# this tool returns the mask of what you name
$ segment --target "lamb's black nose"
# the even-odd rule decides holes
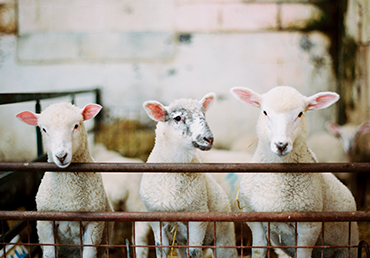
[[[64,161],[68,154],[67,153],[62,157],[58,157],[56,154],[57,159],[63,164]]]
[[[213,137],[207,137],[209,138],[205,137],[203,139],[207,142],[211,144],[212,146],[214,139]]]
[[[276,144],[276,145],[280,153],[282,153],[286,148],[288,144],[289,143],[285,143],[279,142],[277,143]]]

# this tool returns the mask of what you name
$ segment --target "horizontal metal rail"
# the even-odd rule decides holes
[[[227,222],[302,222],[329,222],[370,221],[370,211],[344,212],[65,212],[43,211],[0,211],[0,220],[46,220],[69,221],[124,221],[128,222],[135,221],[160,221],[164,222],[187,221],[203,221],[216,222],[220,221]]]
[[[73,172],[148,172],[152,173],[171,172],[186,172],[190,173],[197,172],[227,172],[242,173],[249,172],[268,173],[273,172],[290,173],[294,173],[298,172],[302,173],[335,172],[370,172],[370,163],[200,163],[114,163],[74,163],[66,168],[61,168],[53,163],[41,162],[2,162],[0,165],[0,171],[21,171],[25,172],[44,171]]]
[[[96,92],[96,94],[101,94],[99,93],[100,89],[98,88],[92,88],[94,89],[79,90],[75,91],[53,92],[48,92],[26,93],[4,93],[0,94],[0,105],[17,103],[38,100],[57,98],[60,97],[74,95],[88,93]]]

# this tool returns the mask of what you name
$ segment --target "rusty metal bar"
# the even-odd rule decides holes
[[[341,222],[350,221],[370,221],[370,211],[344,212],[203,212],[128,212],[63,212],[41,211],[0,211],[0,220],[39,220],[74,221],[155,221],[164,222],[187,221],[207,221],[212,222],[216,221],[231,222],[314,222],[330,222],[337,221]]]
[[[79,94],[89,93],[93,93],[97,91],[97,87],[92,89],[80,90],[73,91],[57,92],[48,92],[26,93],[4,93],[0,94],[0,105],[17,103],[22,102],[32,101],[36,100],[49,99],[55,98],[72,95]]]
[[[61,168],[53,163],[41,162],[0,162],[0,171],[18,171],[22,172],[47,171],[70,172],[82,171],[85,172],[149,172],[153,173],[174,172],[229,172],[241,173],[248,172],[269,173],[273,172],[290,173],[302,172],[306,173],[333,172],[370,172],[370,163],[200,163],[114,163],[74,163],[66,168]]]

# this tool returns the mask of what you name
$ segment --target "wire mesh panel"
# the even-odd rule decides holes
[[[174,212],[168,212],[164,213],[160,212],[149,213],[143,212],[134,213],[124,212],[103,212],[99,213],[93,212],[39,212],[33,211],[29,212],[19,211],[0,211],[0,219],[9,221],[16,220],[20,220],[25,221],[29,226],[31,221],[48,221],[53,225],[54,233],[58,230],[59,223],[68,221],[79,224],[79,238],[77,242],[65,244],[61,244],[57,241],[48,244],[35,242],[31,241],[30,236],[32,234],[30,226],[26,227],[25,232],[20,232],[9,242],[9,237],[4,231],[4,220],[2,224],[2,230],[3,234],[0,242],[2,246],[11,247],[15,246],[27,253],[33,253],[35,248],[39,246],[56,246],[55,252],[56,256],[61,247],[69,249],[71,253],[74,251],[82,254],[83,248],[90,247],[97,247],[101,249],[111,257],[124,254],[127,257],[135,257],[135,247],[147,247],[153,251],[155,249],[162,250],[166,249],[168,254],[174,256],[177,249],[182,252],[191,248],[200,248],[209,253],[213,253],[213,257],[217,257],[217,250],[223,248],[236,248],[240,257],[247,257],[250,253],[252,248],[262,248],[267,250],[267,257],[271,257],[275,255],[271,250],[280,248],[285,249],[292,249],[294,254],[299,248],[313,248],[315,257],[327,257],[326,252],[330,253],[331,250],[344,249],[348,251],[348,257],[354,257],[353,252],[357,257],[357,250],[359,243],[355,245],[350,244],[350,234],[348,234],[348,243],[344,245],[338,246],[329,245],[325,243],[325,237],[322,232],[321,241],[314,246],[297,246],[297,231],[300,222],[319,222],[323,229],[328,223],[339,222],[344,223],[350,232],[353,221],[366,221],[370,220],[369,212],[327,212],[305,213],[292,212],[276,213],[242,213],[224,212],[204,213],[184,212],[180,213]],[[180,245],[181,240],[176,238],[176,228],[174,228],[173,235],[168,244],[158,243],[143,246],[135,243],[134,238],[125,240],[125,244],[118,245],[110,243],[109,238],[113,232],[107,232],[106,239],[108,244],[97,243],[89,245],[83,245],[83,225],[82,221],[86,222],[97,221],[104,221],[108,223],[112,221],[126,221],[132,223],[136,221],[154,221],[162,224],[167,223],[171,223],[175,224],[181,221],[186,225],[191,222],[198,221],[206,221],[211,224],[214,229],[214,243],[207,245],[189,245],[187,237],[186,244]],[[233,222],[241,224],[247,222],[265,222],[267,226],[267,246],[251,246],[250,241],[242,239],[234,246],[216,246],[216,223],[223,222]],[[271,226],[275,223],[289,222],[295,230],[294,244],[290,246],[284,245],[282,241],[279,246],[272,242]],[[10,248],[1,248],[2,256],[6,252],[6,257],[10,257]],[[244,235],[243,227],[236,231],[236,235]],[[27,240],[18,241],[21,237]],[[360,247],[365,247],[365,244],[360,244]],[[185,235],[189,236],[188,230]],[[163,235],[162,239],[168,236]],[[133,223],[133,233],[135,227]]]
[[[349,211],[337,212],[244,212],[240,212],[92,212],[64,212],[42,211],[0,211],[1,231],[0,245],[1,245],[0,257],[11,257],[12,252],[20,254],[35,256],[41,253],[41,247],[52,246],[56,257],[62,248],[70,248],[75,250],[77,257],[81,256],[86,248],[96,247],[109,257],[136,257],[140,249],[147,249],[150,257],[155,257],[156,253],[164,257],[177,257],[177,253],[190,257],[189,250],[200,249],[205,252],[205,257],[223,257],[218,251],[228,249],[236,249],[239,257],[248,257],[254,249],[260,248],[265,251],[268,258],[283,254],[298,258],[299,251],[308,248],[313,249],[313,257],[330,257],[338,250],[345,250],[346,257],[364,256],[368,254],[367,239],[359,239],[366,242],[353,243],[349,232],[354,228],[354,222],[363,223],[370,223],[370,215],[368,211],[347,212]],[[84,171],[88,173],[97,171],[108,172],[148,172],[155,173],[164,171],[173,173],[186,171],[190,172],[235,172],[244,173],[265,171],[290,173],[295,171],[315,173],[322,171],[349,172],[366,171],[370,166],[366,163],[342,164],[234,164],[172,164],[86,163],[72,164],[66,168],[60,168],[51,163],[37,162],[29,163],[0,163],[0,171],[14,170],[23,173],[33,173],[37,171],[52,171],[69,172]],[[114,241],[116,231],[106,226],[105,242],[84,244],[84,233],[86,222],[104,221],[107,226],[110,222],[124,223],[124,228],[129,229],[129,233],[118,242]],[[138,222],[155,222],[162,226],[170,227],[169,233],[162,233],[159,243],[154,241],[152,235],[148,236],[149,241],[145,244],[136,242]],[[299,229],[303,222],[320,223],[321,232],[318,241],[312,246],[304,246],[299,244]],[[213,234],[209,243],[190,244],[189,240],[192,236],[188,225],[195,222],[207,222],[212,229]],[[217,231],[216,223],[226,223],[231,222],[235,224],[236,244],[217,246],[217,240],[221,233]],[[327,242],[327,234],[325,230],[331,223],[342,223],[347,233],[345,243],[337,246]],[[52,225],[54,237],[53,243],[39,243],[33,224],[37,221],[47,221]],[[58,228],[64,226],[66,221],[72,222],[78,228],[75,241],[61,244],[57,236]],[[266,245],[252,245],[252,236],[247,223],[253,223],[262,222],[266,235]],[[283,233],[277,235],[275,229],[280,223],[284,223],[293,234],[289,239]],[[362,254],[357,253],[363,249],[367,251]]]

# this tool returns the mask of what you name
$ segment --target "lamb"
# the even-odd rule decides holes
[[[114,211],[141,212],[145,211],[145,207],[139,194],[139,190],[142,173],[103,173],[102,176],[104,186],[108,199],[113,207]],[[142,163],[141,159],[128,158],[124,157],[117,152],[109,150],[102,144],[95,144],[93,150],[92,149],[94,159],[99,162],[114,162],[137,163]],[[148,236],[151,229],[148,222],[135,222],[135,245],[148,245]],[[148,247],[139,247],[135,249],[137,258],[144,258],[148,257]],[[121,235],[123,229],[121,223],[117,222],[115,224],[115,236]]]
[[[261,95],[247,88],[236,87],[231,89],[232,95],[239,100],[260,108],[262,111],[257,123],[258,145],[251,162],[260,163],[312,163],[317,161],[313,152],[308,148],[306,140],[308,133],[307,111],[326,108],[340,99],[338,94],[331,92],[321,92],[309,97],[304,96],[295,89],[288,86],[280,86],[272,89],[266,93]],[[245,174],[240,185],[240,200],[244,212],[299,212],[342,211],[356,211],[356,205],[353,197],[349,190],[331,173],[257,173]],[[312,246],[322,244],[322,226],[320,222],[297,222],[297,246]],[[324,232],[324,245],[348,245],[349,223],[337,222],[325,223]],[[289,223],[271,223],[271,241],[274,246],[295,246],[295,226]],[[348,257],[348,249],[342,248],[321,249],[317,248],[297,248],[297,258],[321,257],[321,251],[325,252],[323,257]],[[247,222],[252,232],[253,237],[252,246],[267,246],[265,235],[267,231],[267,223],[255,222]],[[358,228],[357,223],[351,222],[351,245],[358,245]],[[252,248],[253,258],[266,256],[266,248]],[[284,252],[290,256],[294,257],[294,248],[282,248]],[[350,257],[356,257],[356,251],[353,247],[350,252]]]
[[[205,113],[213,102],[215,97],[214,93],[208,93],[200,101],[189,99],[177,99],[167,107],[156,101],[146,101],[143,105],[149,117],[157,122],[155,145],[147,161],[148,163],[157,162],[198,163],[197,149],[206,151],[211,149],[213,142],[213,136],[205,118]],[[230,211],[230,204],[225,192],[210,174],[206,173],[157,173],[153,174],[145,173],[142,178],[140,189],[140,194],[147,211],[202,212]],[[188,237],[190,247],[188,251],[189,257],[203,257],[201,248],[194,247],[211,244],[213,240],[213,223],[207,222],[189,222],[189,237],[186,224],[181,222],[171,223],[162,222],[162,228],[158,222],[150,222],[154,234],[156,244],[168,246],[174,235],[174,229],[176,229],[176,240],[179,245],[186,245]],[[216,232],[217,246],[235,246],[235,235],[233,223],[227,222],[216,223]],[[237,257],[237,252],[235,248],[217,248],[217,257]],[[156,249],[156,257],[167,257],[170,248],[165,247]],[[187,257],[185,248],[176,249],[180,257]]]
[[[50,105],[40,115],[27,111],[20,112],[16,116],[27,124],[40,127],[43,135],[44,145],[48,155],[48,162],[53,162],[58,166],[62,168],[69,166],[71,162],[93,162],[88,146],[87,133],[83,121],[95,117],[102,107],[96,104],[90,104],[81,109],[69,103],[63,102]],[[113,211],[105,193],[101,173],[71,172],[45,172],[36,196],[37,211],[61,211],[92,212]],[[37,231],[40,244],[83,244],[82,257],[105,257],[105,247],[84,246],[104,244],[107,238],[107,224],[103,222],[82,222],[83,235],[80,237],[80,221],[57,221],[54,228],[52,221],[37,221]],[[80,256],[80,248],[61,246],[56,249],[51,246],[42,246],[44,258],[55,257],[56,252],[61,257],[73,257]],[[110,232],[113,223],[108,223]],[[54,239],[54,229],[56,233],[56,238]]]
[[[333,122],[326,123],[326,127],[329,132],[335,136],[339,138],[342,144],[343,150],[347,156],[347,159],[351,162],[370,162],[370,150],[369,146],[370,136],[370,122],[365,122],[359,125],[358,124],[348,123],[344,125],[339,125]],[[367,173],[360,172],[358,173],[350,173],[348,181],[349,187],[353,193],[357,202],[358,208],[364,208],[366,204],[369,180]]]

